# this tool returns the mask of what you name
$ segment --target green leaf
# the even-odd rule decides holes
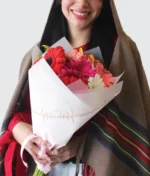
[[[42,45],[42,46],[45,50],[46,51],[51,47],[47,45]]]

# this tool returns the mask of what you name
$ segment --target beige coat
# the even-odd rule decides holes
[[[118,35],[118,38],[113,55],[112,61],[110,67],[111,72],[115,75],[119,75],[121,73],[125,71],[123,78],[124,83],[122,92],[117,97],[115,100],[122,111],[131,116],[142,126],[148,131],[148,136],[150,133],[150,93],[147,81],[144,70],[142,64],[140,56],[135,43],[126,35],[121,26],[116,10],[113,0],[111,0],[111,6]],[[96,176],[129,176],[134,175],[132,170],[123,162],[115,155],[105,147],[99,143],[96,137],[88,133],[85,139],[85,143],[83,142],[81,146],[78,154],[77,159],[81,158],[94,168],[96,172]],[[28,80],[27,76],[28,70],[39,52],[38,45],[35,45],[25,56],[22,61],[18,83],[6,113],[5,118],[7,119],[3,125],[2,132],[3,134],[7,126],[16,106],[19,107],[20,103],[19,101],[25,89],[25,85],[28,86]],[[1,165],[4,163],[1,161]]]

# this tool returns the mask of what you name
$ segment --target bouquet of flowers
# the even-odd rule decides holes
[[[30,95],[32,118],[33,132],[36,136],[40,136],[44,140],[49,141],[52,145],[52,147],[59,148],[65,146],[68,142],[74,133],[88,121],[107,104],[118,94],[119,94],[122,88],[122,82],[117,83],[121,76],[113,77],[111,73],[103,67],[104,66],[100,60],[95,58],[96,53],[100,52],[96,49],[85,52],[84,53],[81,47],[79,51],[73,49],[64,38],[59,41],[52,47],[47,47],[46,52],[37,60],[29,71],[29,81]],[[39,169],[46,174],[51,170],[49,162],[45,165],[41,165],[37,162],[38,169]],[[69,46],[70,49],[66,49],[65,46]],[[42,154],[45,154],[43,148],[42,150]]]

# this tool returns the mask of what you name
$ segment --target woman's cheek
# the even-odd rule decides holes
[[[66,5],[72,5],[70,4],[74,3],[75,0],[62,0],[61,4],[62,3],[64,3]]]
[[[68,2],[68,0],[62,0],[62,4],[63,3],[67,4]]]
[[[94,1],[93,1],[91,5],[92,5],[93,9],[97,10],[95,11],[100,11],[103,5],[102,1],[96,0]]]

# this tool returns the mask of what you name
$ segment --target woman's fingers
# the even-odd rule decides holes
[[[52,158],[56,158],[55,159],[57,162],[58,163],[64,162],[65,161],[76,156],[77,150],[82,138],[82,136],[76,137],[76,136],[74,137],[70,140],[66,146],[59,149],[53,149],[53,150],[49,152],[49,156]]]
[[[37,157],[35,160],[36,161],[41,164],[44,164],[51,163],[50,160],[51,159],[41,159]]]
[[[73,151],[66,147],[63,152],[62,155],[58,156],[57,161],[60,163],[65,161],[75,156],[75,153]]]
[[[37,161],[42,164],[47,164],[45,163],[50,162],[50,160],[48,156],[46,154],[42,156],[39,156],[40,150],[40,149],[36,144],[31,141],[30,141],[26,147],[26,149],[35,161]]]
[[[59,160],[58,159],[54,157],[55,158],[52,158],[45,154],[46,155],[40,156],[39,157],[40,149],[38,146],[36,146],[32,141],[27,148],[29,148],[27,150],[33,158],[34,160],[42,164],[51,163],[49,164],[55,163]]]
[[[50,148],[48,147],[52,145],[48,142],[47,141],[43,141],[41,137],[35,137],[37,138],[33,138],[30,142],[30,146],[32,146],[32,151],[39,157],[37,158],[41,160],[42,159],[47,159],[48,161],[48,155],[46,153],[46,148]]]
[[[64,152],[65,148],[66,147],[62,147],[58,149],[54,149],[47,152],[47,153],[50,157],[54,157],[58,155],[60,155]]]
[[[54,149],[53,151],[49,151],[49,156],[46,152],[51,146],[51,144],[49,142],[45,141],[43,141],[41,137],[37,137],[35,138],[34,138],[30,141],[29,142],[26,146],[25,149],[26,147],[26,149],[36,162],[41,163],[39,164],[43,164],[50,163],[51,166],[53,166],[60,162],[61,162],[60,158],[57,156],[62,154],[64,150],[64,147],[63,147],[59,149]],[[42,149],[44,149],[43,153],[42,150]],[[46,148],[41,148],[44,147]]]
[[[40,156],[41,150],[41,149],[33,143],[32,147],[32,151],[37,155],[38,159],[47,159],[47,161],[49,157],[47,157],[49,156],[45,154],[41,155]]]
[[[59,163],[61,163],[71,158],[67,155],[61,155],[63,156],[59,156],[55,157],[55,161],[52,162],[50,166],[51,167],[55,167],[53,166]]]
[[[35,161],[37,157],[37,155],[32,149],[34,144],[31,142],[29,142],[26,146],[25,148],[32,157]]]
[[[61,163],[65,161],[70,159],[71,158],[75,156],[75,152],[74,152],[67,147],[66,146],[63,150],[63,152],[58,154],[59,155],[54,155],[50,157],[53,161],[54,162],[49,166],[53,167],[53,164],[55,165],[59,163]]]
[[[55,166],[55,165],[59,163],[57,162],[53,163],[50,165],[51,168]]]
[[[41,140],[43,139],[40,137],[36,137],[32,139],[32,143],[33,142],[38,146],[44,146],[48,148],[52,146],[51,145],[48,141]]]

